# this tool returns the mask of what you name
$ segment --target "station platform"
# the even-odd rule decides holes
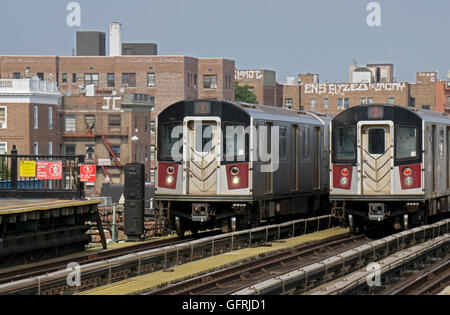
[[[273,243],[271,247],[262,246],[260,247],[243,249],[215,256],[192,262],[171,268],[171,272],[159,271],[145,275],[125,280],[79,293],[79,295],[126,295],[137,294],[153,288],[157,288],[167,284],[181,281],[222,269],[228,266],[235,265],[251,258],[255,258],[262,254],[269,254],[269,253],[296,247],[307,242],[316,241],[346,233],[349,231],[340,227],[305,235]]]
[[[86,232],[93,226],[87,222],[96,222],[97,226],[101,226],[98,210],[98,205],[101,201],[90,200],[28,199],[0,198],[0,268],[6,268],[14,266],[32,263],[83,251],[92,238]],[[104,249],[106,247],[106,240],[103,234],[101,238]]]
[[[449,286],[440,293],[437,295],[450,295],[450,286]]]
[[[91,205],[96,205],[100,204],[100,201],[93,201],[71,200],[44,199],[0,199],[0,216],[6,215],[15,214],[27,213],[35,211],[45,211],[70,207],[75,207]]]

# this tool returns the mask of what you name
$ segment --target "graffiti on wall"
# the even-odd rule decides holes
[[[325,94],[332,95],[343,95],[349,92],[366,92],[373,91],[377,92],[384,91],[403,91],[407,87],[405,82],[400,83],[378,83],[374,84],[368,83],[342,83],[330,84],[326,83],[312,84],[304,84],[304,94],[316,94],[321,95]]]
[[[252,79],[262,79],[263,77],[263,75],[261,71],[259,70],[236,70],[235,73],[235,80]]]

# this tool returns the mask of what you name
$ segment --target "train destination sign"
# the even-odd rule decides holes
[[[37,179],[44,180],[62,180],[62,173],[63,168],[62,163],[61,161],[52,161],[44,162],[40,161],[38,162],[37,163]]]

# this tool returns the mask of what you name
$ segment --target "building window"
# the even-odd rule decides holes
[[[34,106],[34,129],[38,129],[38,106]]]
[[[48,121],[49,129],[53,129],[53,109],[54,108],[50,107],[48,109]]]
[[[115,145],[117,146],[111,146],[111,148],[114,154],[117,158],[120,158],[120,152],[121,154],[120,145]]]
[[[371,98],[361,98],[360,100],[361,104],[373,104],[373,99]],[[347,106],[346,108],[348,108]]]
[[[145,133],[149,132],[148,131],[148,116],[145,116],[145,123],[144,127],[145,129]]]
[[[429,110],[430,110],[430,105],[422,105],[422,109]]]
[[[155,184],[155,170],[150,170],[150,182],[151,184]]]
[[[155,87],[155,73],[149,73],[147,74],[147,78],[148,82],[147,83],[148,87]]]
[[[447,96],[446,99],[446,109],[450,109],[450,96]],[[1,118],[1,113],[0,116]],[[449,183],[450,185],[450,182]]]
[[[217,89],[218,87],[218,76],[216,75],[204,75],[204,86],[203,84],[204,89]]]
[[[323,99],[323,107],[326,111],[328,109],[329,105],[329,100],[330,99],[327,98]]]
[[[389,98],[388,99],[388,104],[395,104],[395,98],[391,97]]]
[[[72,83],[75,84],[76,84],[77,80],[77,75],[78,74],[74,73],[72,75]]]
[[[115,74],[113,73],[108,73],[107,76],[107,87],[110,88],[114,88],[115,86]]]
[[[196,74],[194,74],[194,88],[197,89],[197,87],[198,75]]]
[[[48,148],[49,154],[51,157],[53,154],[53,142],[49,142],[48,144]]]
[[[0,106],[0,129],[6,129],[7,127],[7,110],[6,106],[2,106],[1,108]]]
[[[7,142],[0,142],[0,155],[3,155],[7,153]]]
[[[65,148],[65,155],[73,156],[76,155],[76,145],[66,145]]]
[[[348,109],[349,107],[349,99],[347,98],[339,98],[338,101],[338,109]]]
[[[316,109],[316,100],[315,98],[311,98],[310,101],[310,108],[312,109]]]
[[[34,142],[34,155],[39,155],[39,144],[38,142]]]
[[[37,73],[37,78],[38,76],[39,80],[43,81],[44,79],[44,73]]]
[[[72,133],[76,131],[76,120],[75,116],[65,116],[64,118],[65,128],[65,132]]]
[[[85,157],[87,161],[94,161],[95,157],[95,146],[90,144],[91,145],[86,145],[86,155]]]
[[[119,115],[114,114],[116,115],[109,115],[108,119],[109,123],[110,130],[112,128],[120,128],[121,126],[121,117],[120,113]]]
[[[292,109],[293,103],[293,99],[291,98],[286,98],[285,101],[285,107],[288,109]]]
[[[123,73],[122,76],[122,86],[125,87],[136,87],[136,73]]]
[[[85,86],[92,85],[93,83],[95,87],[98,87],[99,85],[99,75],[97,74],[85,74],[84,78],[85,82]]]
[[[66,83],[65,84],[68,82],[67,73],[63,73],[62,76],[62,83]]]
[[[409,106],[410,107],[415,107],[415,98],[411,97],[410,99]]]
[[[86,132],[91,133],[93,133],[95,130],[95,123],[96,119],[95,115],[85,115],[85,124]]]
[[[13,79],[21,79],[21,73],[13,73]]]

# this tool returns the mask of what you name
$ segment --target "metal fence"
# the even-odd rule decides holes
[[[21,198],[56,198],[70,200],[84,198],[84,185],[80,180],[80,166],[84,161],[85,156],[51,155],[19,155],[14,144],[10,155],[0,155],[0,197]]]

